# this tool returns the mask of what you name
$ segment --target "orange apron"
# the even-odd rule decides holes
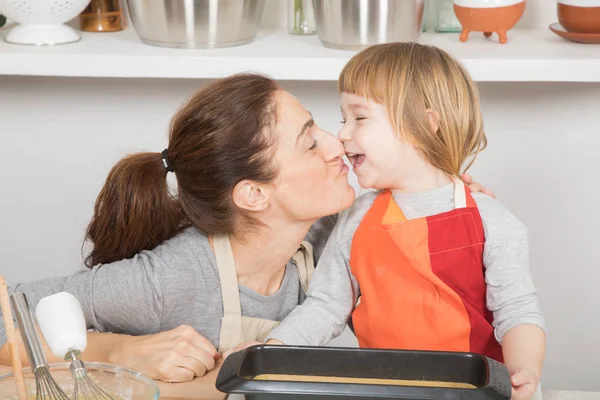
[[[380,193],[356,231],[351,248],[350,267],[360,286],[361,296],[352,316],[352,322],[360,347],[472,352],[485,355],[502,362],[501,346],[495,339],[491,313],[486,306],[486,287],[483,262],[484,232],[482,221],[476,204],[462,181],[455,179],[455,209],[438,215],[408,220],[394,200],[389,189]]]

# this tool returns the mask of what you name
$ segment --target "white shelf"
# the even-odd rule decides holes
[[[243,46],[211,50],[189,50],[154,47],[143,44],[133,29],[115,33],[82,33],[82,40],[76,43],[51,47],[17,46],[0,41],[0,75],[60,76],[73,77],[175,78],[216,78],[243,71],[260,71],[280,80],[305,80],[328,81],[337,80],[340,70],[354,52],[333,50],[323,47],[316,35],[305,37],[289,35],[284,31],[262,31],[253,43]],[[460,59],[477,81],[578,82],[600,82],[600,45],[587,45],[568,42],[556,36],[548,29],[514,30],[509,33],[509,44],[498,44],[496,38],[484,39],[482,34],[472,33],[468,43],[459,43],[458,34],[423,34],[421,42],[441,47]]]

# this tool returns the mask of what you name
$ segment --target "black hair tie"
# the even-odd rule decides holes
[[[164,149],[161,154],[162,154],[162,162],[165,169],[167,173],[170,172],[174,172],[174,171],[173,167],[169,164],[168,155],[168,150],[166,149]]]

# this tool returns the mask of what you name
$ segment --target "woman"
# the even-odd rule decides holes
[[[356,194],[348,183],[343,146],[334,136],[320,129],[297,99],[279,87],[275,81],[259,75],[243,74],[215,81],[194,95],[175,116],[172,122],[168,148],[161,153],[139,153],[125,158],[115,165],[97,199],[93,218],[88,228],[87,237],[93,246],[85,262],[89,269],[72,275],[12,286],[9,290],[26,292],[32,308],[43,297],[61,291],[73,293],[82,304],[89,328],[104,333],[90,333],[83,359],[115,363],[139,370],[156,379],[174,382],[190,380],[211,370],[222,352],[243,341],[261,340],[297,305],[303,301],[312,270],[336,220],[335,214],[351,205]],[[177,199],[170,194],[165,175],[174,172],[178,184]],[[0,354],[1,363],[10,363],[5,345]],[[0,346],[4,344],[5,334],[1,331]]]

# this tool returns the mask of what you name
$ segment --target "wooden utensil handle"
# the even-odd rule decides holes
[[[0,275],[0,307],[2,311],[7,338],[7,346],[12,359],[13,375],[14,376],[19,400],[27,400],[27,390],[25,384],[21,359],[19,349],[17,343],[17,338],[9,298],[6,282],[4,277]]]

